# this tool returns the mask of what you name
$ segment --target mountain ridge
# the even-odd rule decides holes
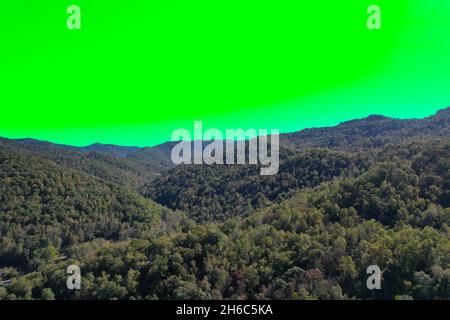
[[[82,147],[56,144],[50,142],[33,139],[12,139],[0,138],[0,146],[33,154],[61,165],[89,174],[96,176],[106,181],[124,183],[137,190],[152,181],[168,170],[174,167],[171,158],[172,147],[178,142],[167,142],[151,147],[121,146],[110,144],[96,143]],[[450,136],[450,107],[437,111],[434,115],[420,119],[398,119],[377,115],[370,115],[364,118],[347,121],[333,127],[312,128],[290,133],[280,134],[280,142],[281,148],[301,151],[310,148],[326,148],[331,150],[351,152],[374,148],[382,148],[387,145],[415,140]]]
[[[146,146],[140,147],[97,142],[84,146],[76,146],[56,143],[49,141],[30,138],[21,138],[17,139],[0,137],[0,146],[3,140],[6,140],[38,145],[39,144],[49,144],[71,150],[76,150],[88,152],[94,151],[111,154],[118,153],[119,155],[121,149],[126,155],[130,155],[137,151],[144,150],[144,149],[149,150],[153,148],[161,148],[165,145],[175,143],[172,141],[167,141],[150,146]],[[400,118],[390,117],[379,114],[371,114],[363,118],[360,118],[344,121],[334,126],[312,127],[290,132],[281,133],[280,136],[286,136],[297,135],[314,130],[330,130],[334,128],[338,128],[345,125],[360,123],[372,123],[389,121],[407,124],[414,123],[426,123],[435,119],[440,119],[445,118],[450,120],[450,106],[448,106],[435,112],[434,114],[421,118]]]

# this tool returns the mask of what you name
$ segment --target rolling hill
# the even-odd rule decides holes
[[[175,213],[145,198],[129,187],[100,179],[68,168],[26,153],[15,152],[0,146],[0,266],[11,265],[25,269],[29,268],[35,249],[51,246],[58,249],[99,238],[118,241],[133,238],[149,239],[165,229],[167,224],[177,219]]]
[[[280,170],[276,176],[260,176],[258,166],[240,165],[183,165],[174,167],[169,158],[174,142],[146,148],[96,144],[84,147],[65,146],[29,139],[20,140],[0,139],[0,299],[320,299],[450,299],[450,293],[450,108],[424,119],[401,120],[378,116],[345,122],[335,127],[311,129],[281,135]],[[367,265],[378,264],[383,272],[383,290],[369,292],[365,285]],[[66,288],[66,269],[69,264],[79,265],[83,273],[82,290],[70,291]]]

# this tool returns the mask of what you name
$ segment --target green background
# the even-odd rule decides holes
[[[350,0],[342,1],[238,0],[216,1],[109,0],[33,1],[2,0],[0,6],[0,136],[14,138],[30,137],[75,145],[84,145],[95,142],[146,146],[167,141],[175,128],[192,128],[194,120],[202,120],[205,128],[272,128],[287,132],[309,127],[333,125],[345,120],[375,114],[406,118],[427,116],[450,105],[450,0]],[[68,30],[66,26],[66,8],[73,3],[79,5],[82,11],[82,30]],[[366,27],[367,7],[373,3],[382,8],[382,30],[370,30]]]

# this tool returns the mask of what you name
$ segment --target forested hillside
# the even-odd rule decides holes
[[[249,165],[180,165],[170,170],[160,177],[144,186],[144,195],[169,208],[182,210],[187,212],[198,221],[222,219],[232,216],[250,213],[254,210],[282,200],[287,197],[292,190],[308,187],[312,187],[340,176],[355,174],[365,169],[367,165],[364,160],[350,154],[331,151],[323,149],[313,149],[302,152],[298,152],[282,149],[280,153],[280,166],[278,174],[269,176],[261,176],[259,166]]]
[[[258,166],[232,165],[184,165],[171,168],[170,153],[173,142],[152,148],[141,148],[101,145],[79,148],[29,140],[0,140],[0,299],[320,299],[450,299],[450,152],[449,109],[422,120],[396,120],[377,116],[345,123],[333,128],[307,130],[282,137],[279,174],[272,176],[260,176]],[[383,272],[382,289],[371,291],[366,288],[366,268],[377,264]],[[82,273],[82,290],[68,290],[66,268],[72,264],[80,265]]]
[[[308,129],[293,133],[285,134],[281,136],[281,140],[284,144],[301,150],[310,147],[319,147],[351,151],[356,151],[369,148],[380,148],[389,144],[439,137],[450,137],[450,107],[437,112],[434,116],[423,119],[415,119],[401,120],[377,115],[373,115],[363,119],[348,121],[334,127]]]
[[[132,189],[61,167],[51,162],[25,154],[12,152],[0,147],[0,267],[12,265],[23,270],[32,270],[41,251],[53,250],[99,238],[118,241],[133,238],[150,239],[167,227],[166,221],[175,221],[175,213],[143,197]]]
[[[170,153],[165,145],[157,146],[150,148],[135,148],[96,144],[89,146],[80,148],[49,143],[30,139],[18,140],[0,139],[0,146],[15,151],[19,151],[37,156],[43,159],[50,160],[62,166],[89,174],[100,178],[104,180],[127,185],[131,187],[136,188],[157,177],[161,172],[173,166],[170,162]]]

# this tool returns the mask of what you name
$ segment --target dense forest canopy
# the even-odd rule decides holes
[[[306,130],[281,137],[280,170],[277,176],[260,176],[257,166],[235,165],[186,165],[173,167],[170,162],[171,143],[151,148],[142,148],[95,145],[82,148],[63,146],[32,140],[0,140],[0,299],[376,299],[450,299],[450,155],[449,124],[450,113],[448,109],[424,120],[398,120],[376,116],[344,123],[336,127]],[[366,286],[368,265],[378,265],[383,273],[382,290],[368,290]],[[82,267],[82,285],[80,290],[68,290],[66,269],[71,263]]]

